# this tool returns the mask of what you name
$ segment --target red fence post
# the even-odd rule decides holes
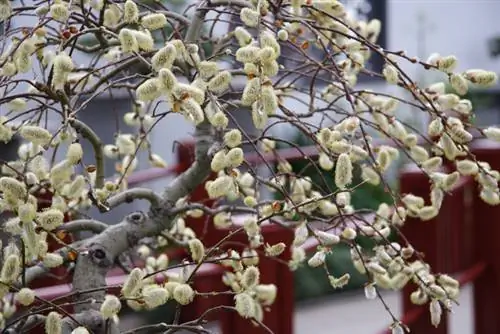
[[[450,250],[443,248],[441,242],[448,237],[445,233],[446,221],[435,218],[429,221],[424,222],[417,218],[412,218],[408,217],[402,231],[413,247],[424,254],[426,262],[430,264],[434,271],[444,271],[447,267],[447,259],[451,255],[446,253]],[[403,314],[408,314],[415,311],[420,308],[427,308],[421,316],[411,323],[407,324],[413,333],[438,334],[446,334],[448,331],[447,316],[443,313],[443,318],[440,325],[436,328],[431,324],[428,310],[428,306],[417,306],[410,302],[410,294],[416,289],[416,285],[412,284],[408,284],[403,290],[402,294],[403,302]],[[416,168],[415,169],[405,168],[400,175],[400,191],[402,195],[410,193],[414,195],[423,197],[429,204],[430,182],[426,175],[420,170]]]
[[[474,283],[473,293],[474,305],[475,333],[479,334],[486,333],[500,333],[500,218],[500,206],[491,206],[485,203],[476,194],[474,206],[475,223],[473,236],[475,240],[475,255],[476,261],[485,261],[487,265],[485,270]],[[500,170],[500,145],[484,140],[478,140],[471,148],[477,160],[488,162],[493,170]]]

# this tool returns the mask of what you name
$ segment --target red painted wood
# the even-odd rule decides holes
[[[474,197],[474,204],[475,226],[472,237],[475,239],[475,255],[477,259],[484,260],[487,264],[484,273],[475,281],[474,288],[474,307],[475,333],[479,334],[486,333],[500,333],[500,255],[500,244],[499,240],[500,234],[500,206],[491,206],[485,203],[477,196]],[[478,160],[488,162],[493,170],[500,170],[500,145],[494,144],[490,142],[480,142],[472,147],[472,152]]]
[[[448,252],[450,248],[443,247],[443,242],[449,236],[446,234],[448,227],[445,220],[437,218],[424,222],[417,218],[411,218],[409,217],[401,231],[411,243],[413,247],[424,254],[426,263],[427,261],[435,271],[439,272],[449,266],[448,259]],[[444,316],[439,327],[436,328],[431,324],[428,310],[428,306],[418,306],[411,303],[410,299],[410,295],[417,287],[413,284],[408,284],[403,290],[402,294],[403,302],[403,314],[407,314],[415,312],[422,308],[422,316],[417,317],[413,322],[407,324],[412,333],[445,334],[448,332],[447,317]],[[429,181],[426,175],[420,171],[415,169],[408,170],[403,171],[400,175],[400,191],[402,195],[409,193],[423,197],[429,204],[429,196],[430,186]]]

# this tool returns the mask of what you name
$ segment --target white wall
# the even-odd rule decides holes
[[[472,68],[482,68],[494,71],[500,72],[500,58],[493,59],[489,55],[487,42],[491,37],[500,36],[500,1],[496,0],[388,0],[387,22],[388,28],[388,48],[392,50],[405,50],[410,55],[426,57],[435,52],[445,55],[453,54],[459,58],[459,70],[464,70]],[[422,28],[425,33],[425,42],[419,41],[419,35]],[[408,66],[408,72],[415,74],[416,66]],[[418,55],[423,48],[426,55]],[[423,19],[424,24],[420,23],[419,16]]]

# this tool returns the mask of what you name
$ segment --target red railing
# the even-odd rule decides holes
[[[445,198],[442,209],[437,217],[428,223],[409,218],[401,231],[415,248],[424,253],[425,259],[431,266],[434,272],[447,273],[454,273],[461,285],[473,284],[473,303],[472,303],[475,333],[500,333],[500,298],[500,244],[497,240],[500,236],[500,207],[487,205],[479,197],[477,184],[469,178],[462,178],[459,184]],[[410,327],[412,333],[448,334],[448,320],[445,316],[437,328],[431,325],[428,306],[416,306],[411,303],[409,297],[415,286],[410,284],[402,291],[403,305],[403,316],[400,320]],[[428,199],[429,185],[427,178],[421,171],[415,170],[403,170],[400,176],[401,193],[411,193]],[[478,160],[488,162],[493,170],[500,170],[500,145],[484,140],[476,140],[471,146],[471,152]],[[390,333],[389,329],[380,333]]]
[[[500,235],[500,222],[494,221],[500,218],[500,208],[486,205],[478,197],[476,187],[471,180],[464,178],[445,199],[440,215],[428,223],[409,219],[402,230],[414,247],[423,253],[435,272],[456,273],[461,284],[474,282],[474,313],[476,333],[500,333],[500,318],[498,314],[500,299],[500,262],[497,258],[500,253],[500,243],[496,240]],[[293,314],[294,308],[293,275],[285,263],[290,258],[287,250],[278,261],[262,258],[260,264],[263,283],[273,283],[278,285],[278,296],[276,302],[265,315],[264,324],[276,334],[293,334]],[[409,301],[409,296],[414,287],[408,286],[402,293],[404,314],[401,320],[412,329],[412,333],[447,333],[446,318],[438,328],[431,327],[427,307],[413,306]],[[186,143],[178,147],[178,164],[165,169],[153,169],[137,172],[129,178],[129,185],[133,187],[149,181],[179,174],[190,166],[193,159],[193,144]],[[219,265],[203,265],[196,276],[195,289],[201,292],[222,291],[226,289],[220,281],[224,270]],[[304,155],[314,159],[318,153],[315,147],[280,149],[279,153],[259,155],[255,153],[247,155],[246,162],[257,165],[267,161],[274,161],[278,158],[290,160],[304,159]],[[213,313],[211,319],[219,320],[224,334],[241,333],[266,333],[264,329],[257,328],[233,313],[220,311]],[[208,246],[212,246],[228,234],[234,232],[237,226],[227,229],[216,229],[212,223],[203,219],[191,219],[186,222]],[[401,192],[427,197],[429,192],[429,182],[426,176],[416,170],[405,169],[400,176]],[[183,319],[193,319],[215,305],[234,305],[231,297],[223,294],[215,298],[197,298],[193,304],[183,308]],[[493,169],[500,170],[500,146],[478,140],[472,147],[472,152],[480,160],[489,162]],[[293,239],[293,232],[289,229],[273,224],[264,224],[262,231],[266,242],[271,244],[279,242],[290,244]],[[70,290],[70,284],[36,289],[38,293],[49,299],[67,294]],[[242,250],[248,242],[245,233],[236,233],[220,248]],[[201,201],[210,206],[204,187],[200,186],[191,195],[191,201]],[[108,279],[111,286],[121,284],[126,276],[115,271]],[[306,249],[313,250],[318,245],[312,238],[306,244]],[[187,255],[182,252],[176,255],[182,257]],[[378,143],[390,145],[390,141]]]

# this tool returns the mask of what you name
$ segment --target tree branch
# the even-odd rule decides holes
[[[105,286],[106,284],[105,278],[108,270],[112,268],[118,256],[133,248],[142,239],[160,234],[165,229],[170,228],[174,217],[170,212],[178,199],[187,195],[207,178],[210,173],[210,151],[213,141],[212,126],[206,122],[197,127],[195,133],[196,142],[195,153],[196,159],[192,166],[186,171],[177,177],[165,190],[160,202],[156,204],[152,201],[149,213],[137,212],[128,215],[118,224],[110,226],[101,233],[87,240],[78,258],[73,278],[73,291],[83,291]],[[87,296],[99,300],[103,300],[105,291],[96,291]],[[74,311],[79,312],[88,309],[88,305],[84,306],[76,305]],[[125,196],[113,199],[112,204],[120,203]],[[138,191],[136,189],[132,189],[128,192]],[[147,192],[148,197],[152,192]]]
[[[84,123],[76,119],[72,118],[69,121],[70,125],[76,130],[81,133],[83,137],[89,141],[93,148],[95,157],[96,175],[95,188],[102,188],[104,184],[104,163],[103,146],[102,142],[97,134],[88,126]]]
[[[55,231],[61,231],[59,230],[70,232],[86,231],[90,231],[96,233],[100,233],[106,229],[108,225],[102,222],[96,220],[88,219],[82,219],[78,220],[75,220],[65,223]]]
[[[161,197],[156,194],[155,192],[150,189],[144,188],[133,188],[119,193],[111,197],[107,200],[107,204],[110,210],[111,209],[120,205],[124,203],[129,203],[135,200],[140,199],[144,199],[149,201],[152,206],[158,206],[161,201]]]

